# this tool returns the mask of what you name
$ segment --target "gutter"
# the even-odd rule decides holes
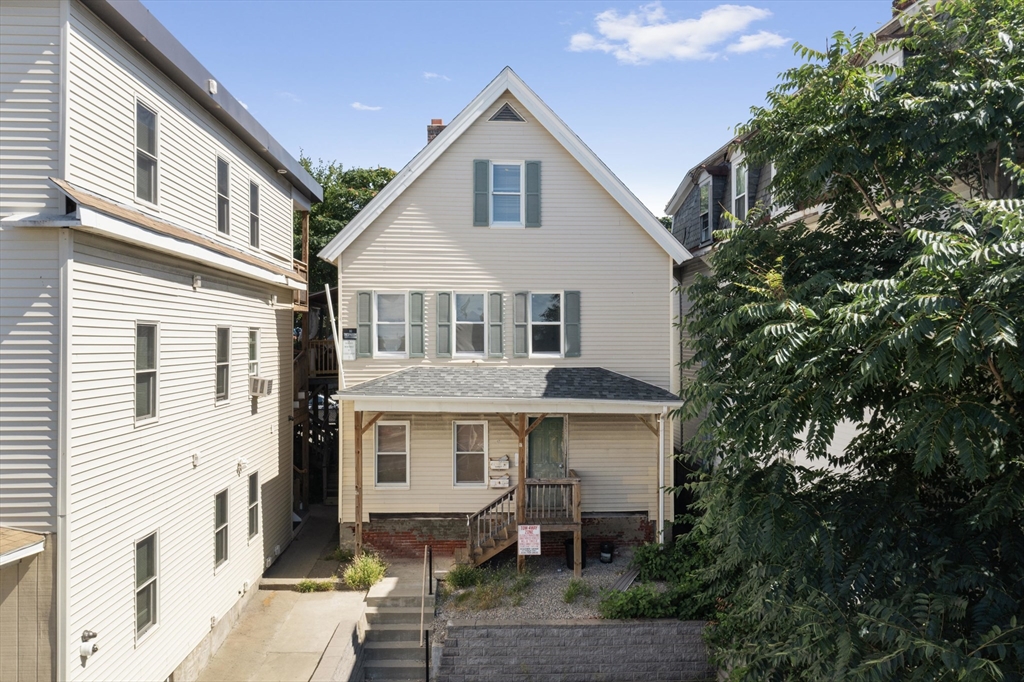
[[[659,544],[664,544],[664,504],[665,482],[665,421],[668,408],[664,407],[659,417],[659,427],[658,431],[659,441],[658,501],[658,528],[656,537]]]

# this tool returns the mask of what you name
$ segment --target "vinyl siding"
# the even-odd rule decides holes
[[[287,291],[258,285],[198,266],[188,266],[93,236],[76,234],[73,333],[72,399],[68,531],[69,554],[68,631],[99,631],[102,654],[82,668],[75,651],[68,651],[68,669],[76,680],[165,679],[210,631],[211,616],[219,620],[238,600],[245,582],[254,590],[268,558],[273,558],[291,539],[291,340],[292,310],[268,304],[272,295],[288,301]],[[158,418],[152,422],[134,422],[134,346],[136,321],[158,323]],[[158,530],[158,624],[136,644],[134,630],[134,543]],[[261,329],[261,374],[275,380],[273,395],[254,402],[247,394],[247,332],[250,327]],[[216,326],[231,326],[230,400],[220,404],[214,402]],[[229,494],[229,561],[214,571],[214,495],[227,487]],[[247,482],[254,471],[260,473],[261,533],[248,542]],[[202,288],[192,290],[192,274],[202,275]],[[240,473],[235,469],[243,456],[249,462]],[[199,453],[198,467],[193,467],[192,454]]]
[[[704,260],[700,258],[685,262],[680,286],[679,315],[684,325],[691,306],[688,290],[699,275],[710,276],[711,268]],[[681,363],[687,362],[693,358],[695,352],[689,343],[689,334],[681,326],[678,332],[680,341],[679,350]],[[680,446],[685,445],[686,441],[694,436],[700,424],[701,419],[694,419],[682,423],[677,427],[680,434]],[[697,380],[698,367],[679,368],[681,388],[683,388]]]
[[[249,246],[249,181],[260,185],[260,252],[276,258],[289,268],[292,260],[292,207],[290,186],[267,164],[78,3],[73,1],[70,26],[68,87],[69,99],[68,180],[90,191],[154,215],[166,221],[218,239],[243,250],[257,252]],[[158,206],[135,200],[135,121],[136,99],[158,113]],[[217,232],[217,156],[230,163],[230,228],[228,236]]]
[[[5,0],[0,5],[0,216],[15,213],[61,213],[57,190],[48,183],[47,176],[58,175],[60,116],[60,10],[58,0]]]
[[[410,422],[410,468],[408,489],[374,488],[375,428],[368,429],[363,442],[364,464],[363,470],[364,520],[371,513],[472,513],[506,492],[502,489],[456,487],[453,482],[453,421],[488,421],[488,456],[495,459],[507,454],[513,465],[509,470],[490,472],[494,475],[509,473],[513,485],[519,479],[516,467],[517,438],[497,415],[420,413],[412,414],[387,413],[382,419]],[[647,512],[653,521],[657,515],[658,442],[656,437],[632,415],[567,415],[567,463],[581,478],[582,507],[584,512]],[[354,521],[354,414],[351,401],[342,403],[342,434],[350,434],[345,440],[345,469],[343,473],[342,522]],[[671,485],[671,450],[666,448],[666,482]],[[666,509],[671,510],[671,496],[666,495]],[[671,444],[671,434],[666,426],[666,443]]]
[[[500,97],[468,130],[342,253],[340,313],[343,327],[355,327],[355,297],[358,290],[417,290],[426,292],[425,359],[361,359],[345,363],[346,381],[351,385],[409,366],[452,361],[436,358],[436,291],[504,292],[504,358],[482,362],[511,365],[602,366],[670,390],[672,341],[670,257],[513,97]],[[541,228],[505,229],[473,226],[473,160],[541,160]],[[566,290],[581,291],[581,356],[576,358],[512,358],[514,291],[550,292]],[[507,100],[527,119],[526,123],[486,121]]]
[[[44,682],[54,679],[53,671],[56,623],[54,591],[54,537],[46,536],[44,552],[0,567],[0,633],[0,680],[14,682]]]
[[[0,224],[0,368],[0,524],[41,532],[54,532],[56,528],[56,493],[59,374],[60,294],[57,228],[6,227]]]

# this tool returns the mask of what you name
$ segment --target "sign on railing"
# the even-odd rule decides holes
[[[539,556],[541,553],[541,527],[538,525],[518,525],[518,555],[534,555]]]

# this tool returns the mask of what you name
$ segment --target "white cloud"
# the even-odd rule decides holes
[[[726,48],[729,52],[740,53],[744,53],[751,52],[763,49],[780,47],[790,43],[790,39],[785,38],[778,34],[762,30],[755,34],[741,36],[739,40]]]
[[[248,106],[246,103],[239,100],[239,104],[244,108],[242,109],[248,110],[249,107]]]
[[[380,106],[372,106],[363,104],[359,102],[353,102],[350,106],[354,109],[362,111],[378,111],[383,108]]]
[[[719,56],[716,47],[745,30],[754,22],[768,18],[772,15],[769,10],[746,5],[723,4],[705,11],[697,18],[670,21],[660,2],[654,2],[622,16],[615,9],[602,12],[595,16],[597,36],[584,32],[572,36],[568,47],[570,51],[601,51],[613,55],[621,63],[642,64],[660,60],[708,60]],[[747,52],[768,47],[776,47],[784,39],[777,35],[763,31],[753,36],[744,36],[730,49],[734,52]]]
[[[451,79],[445,75],[432,72],[423,72],[423,78],[427,80],[436,79],[447,81],[451,81]]]

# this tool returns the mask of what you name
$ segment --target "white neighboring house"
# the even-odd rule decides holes
[[[194,678],[256,588],[261,575],[292,539],[292,300],[304,300],[305,265],[293,260],[293,211],[307,211],[323,191],[290,155],[138,1],[5,0],[0,6],[3,69],[0,84],[0,534],[1,623],[0,679],[123,680]],[[83,657],[83,640],[97,651]],[[270,380],[254,388],[253,375]]]

